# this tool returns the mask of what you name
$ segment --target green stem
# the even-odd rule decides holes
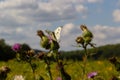
[[[47,56],[44,60],[47,66],[46,69],[48,73],[50,80],[53,80],[51,71],[49,70],[51,69],[50,66],[50,62],[47,58]]]
[[[83,75],[82,80],[86,80],[86,71],[87,59],[88,55],[87,50],[87,45],[83,45],[84,50],[85,52],[83,60]]]
[[[51,65],[47,64],[47,69],[49,76],[50,80],[54,80],[52,78],[52,74],[50,70],[50,66]]]
[[[32,65],[31,60],[28,62],[32,70],[33,76],[34,80],[35,78],[35,70]]]
[[[58,50],[54,50],[53,53],[55,54],[55,58],[57,65],[59,73],[62,79],[63,80],[65,79],[63,79],[64,77],[63,72],[62,68],[63,70],[63,65],[61,65],[61,63],[59,61],[59,57]]]

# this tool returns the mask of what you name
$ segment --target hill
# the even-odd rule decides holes
[[[107,59],[113,56],[115,56],[120,57],[120,43],[116,44],[112,44],[101,46],[95,48],[97,49],[90,48],[89,50],[88,48],[89,55],[90,53],[89,59]],[[72,51],[61,51],[62,55],[62,57],[68,59],[72,59],[77,60],[75,59],[80,60],[82,59],[82,57],[83,53],[84,55],[84,50],[76,50]]]
[[[120,57],[120,43],[116,44],[112,44],[101,46],[95,48],[97,49],[90,48],[89,50],[88,48],[89,55],[90,53],[89,59],[108,59],[110,57],[115,56]],[[0,39],[0,60],[8,60],[14,58],[15,58],[15,54],[12,50],[10,45],[6,44],[4,39]],[[84,50],[81,50],[83,48],[79,48],[81,49],[79,50],[69,51],[60,51],[61,55],[61,58],[69,59],[78,60],[82,60],[82,55],[84,54]],[[30,48],[29,45],[24,43],[25,44],[21,44],[26,48],[26,47]],[[33,49],[37,52],[36,53],[42,50]]]

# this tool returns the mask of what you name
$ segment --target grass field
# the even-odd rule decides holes
[[[96,61],[91,61],[87,62],[86,72],[88,73],[94,71],[98,72],[98,75],[103,78],[105,79],[103,80],[110,80],[110,78],[114,75],[119,75],[117,71],[116,71],[114,66],[108,61],[107,60],[103,60],[103,61],[98,60]],[[25,78],[25,80],[33,80],[33,74],[31,68],[28,63],[22,62],[18,62],[14,60],[10,60],[7,62],[0,62],[0,66],[8,66],[11,70],[9,74],[8,72],[7,80],[13,80],[14,76],[17,75],[23,75]],[[65,69],[67,73],[69,73],[72,78],[72,80],[83,80],[81,79],[82,77],[82,67],[80,67],[84,64],[80,61],[76,61],[70,60],[68,61],[64,60],[64,63],[65,61],[68,65],[65,66]],[[42,75],[40,76],[44,77],[45,80],[49,80],[49,78],[46,73],[45,66],[44,62],[40,61],[35,61],[35,62],[37,65],[38,66],[35,72],[36,76]],[[56,69],[56,65],[54,62],[51,66],[52,76],[53,76],[53,80],[57,80],[56,79],[59,75]]]

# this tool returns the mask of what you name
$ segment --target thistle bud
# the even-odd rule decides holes
[[[34,56],[35,51],[33,50],[29,50],[25,53],[29,56]]]
[[[90,43],[92,39],[91,37],[85,37],[83,38],[86,43]]]
[[[41,40],[43,36],[45,36],[42,30],[38,30],[37,33],[37,35],[41,37]]]
[[[80,27],[83,32],[86,28],[87,29],[86,25],[82,24]]]
[[[41,41],[40,42],[40,46],[46,49],[49,49],[50,44],[49,41],[48,37],[44,36],[43,36]]]
[[[76,38],[76,41],[79,45],[79,43],[83,44],[84,42],[83,38],[80,36]]]
[[[85,43],[87,43],[91,42],[91,41],[93,37],[93,36],[92,32],[87,29],[86,25],[81,25],[80,27],[83,32],[82,33],[83,41],[84,39]]]
[[[59,45],[57,41],[52,41],[50,47],[51,50],[55,50],[59,49]]]

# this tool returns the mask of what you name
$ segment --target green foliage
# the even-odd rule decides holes
[[[105,60],[101,61],[103,60],[97,60],[95,61],[91,60],[93,61],[88,61],[87,66],[87,73],[94,71],[97,71],[99,76],[97,77],[101,76],[100,77],[105,79],[103,80],[111,80],[112,76],[119,75],[115,68],[109,61]],[[6,65],[7,66],[11,69],[11,71],[8,75],[7,80],[12,80],[15,75],[23,75],[25,78],[25,80],[34,80],[33,77],[32,71],[30,66],[28,66],[30,65],[24,62],[18,62],[15,60],[10,60],[7,62],[0,62],[0,66]],[[79,61],[68,60],[67,63],[70,64],[66,66],[65,64],[65,69],[67,73],[69,73],[72,79],[73,80],[82,80],[81,78],[82,76],[81,71],[82,73],[82,69],[81,67],[83,64],[83,62]],[[35,60],[34,62],[36,63],[38,67],[37,68],[35,73],[36,75],[36,77],[40,77],[40,74],[45,80],[49,80],[49,78],[47,74],[46,75],[45,67],[45,63],[41,61]],[[56,64],[53,63],[51,66],[51,71],[53,76],[53,80],[57,80],[55,79],[59,76],[59,72],[56,72],[58,71],[53,68],[56,68]],[[65,60],[64,62],[66,62]]]
[[[10,45],[6,44],[5,40],[4,39],[0,39],[0,60],[7,61],[11,59],[14,59],[16,57],[16,53],[12,50]],[[30,50],[31,49],[30,46],[24,43],[23,45],[22,43],[22,48],[23,52],[25,50]],[[23,55],[24,57],[24,52]]]
[[[100,46],[96,48],[96,50],[92,48],[88,49],[89,54],[91,54],[91,55],[87,57],[90,59],[102,59],[100,60],[105,59],[107,59],[113,56],[115,56],[119,57],[120,55],[120,44],[112,44],[110,45],[111,44],[108,45]],[[82,60],[82,57],[84,53],[84,50],[75,50],[73,51],[61,51],[62,55],[61,53],[61,58],[69,59],[78,60]]]
[[[15,52],[13,51],[12,50],[10,45],[6,44],[4,39],[0,39],[0,60],[2,60],[7,61],[7,60],[15,58]]]

